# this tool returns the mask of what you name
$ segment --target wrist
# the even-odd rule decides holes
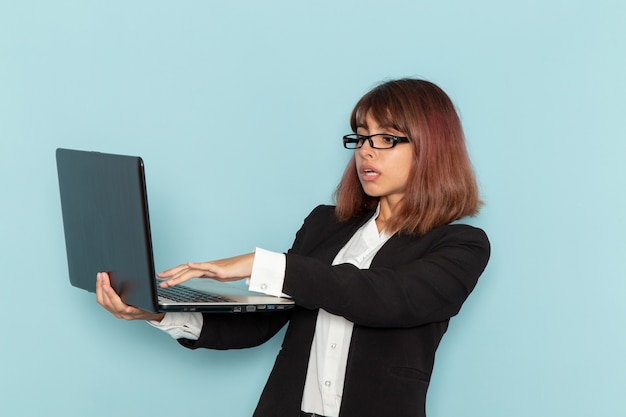
[[[156,323],[160,323],[163,319],[165,317],[165,313],[149,313],[145,319],[145,320],[150,321],[152,321]]]

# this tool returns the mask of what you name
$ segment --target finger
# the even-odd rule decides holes
[[[102,286],[101,279],[102,281],[101,273],[99,272],[96,277],[96,300],[101,306],[102,304]]]
[[[162,277],[160,278],[165,278],[176,275],[189,268],[187,264],[182,264],[177,266],[158,273],[157,276]]]
[[[187,269],[181,271],[177,274],[169,277],[164,281],[159,284],[159,286],[165,288],[165,287],[174,286],[180,284],[189,280],[193,278],[207,277],[206,272],[196,269],[192,269],[188,267]]]
[[[121,313],[120,313],[122,318],[123,318],[127,320],[135,319],[137,318],[144,313],[143,310],[133,306],[128,306],[127,304]]]
[[[104,298],[104,294],[103,285],[110,285],[110,280],[109,275],[105,272],[98,272],[96,278],[96,299],[98,303],[104,306],[105,299]]]

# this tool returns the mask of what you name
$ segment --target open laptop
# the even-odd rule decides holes
[[[200,287],[205,291],[198,291],[198,285],[180,285],[165,289],[159,288],[155,271],[150,227],[143,160],[139,157],[58,148],[56,152],[57,167],[70,283],[74,286],[95,293],[96,274],[101,271],[109,273],[112,285],[125,303],[153,312],[180,311],[249,313],[283,310],[293,307],[293,300],[252,292],[239,286],[203,278]],[[165,294],[174,291],[178,294]]]

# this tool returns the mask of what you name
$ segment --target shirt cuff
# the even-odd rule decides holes
[[[181,339],[198,340],[203,324],[203,317],[201,313],[182,312],[178,313],[166,313],[164,317],[160,322],[151,320],[147,321],[150,325],[167,333],[174,339]]]
[[[257,247],[255,250],[255,256],[249,283],[249,290],[259,292],[274,296],[283,297],[290,297],[283,293],[282,290],[285,274],[286,264],[286,256],[282,253],[278,253],[262,249]]]

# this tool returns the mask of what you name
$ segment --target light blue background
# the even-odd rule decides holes
[[[280,343],[279,337],[256,349],[224,352],[185,350],[164,334],[143,323],[117,321],[96,304],[93,296],[68,284],[54,154],[57,146],[143,156],[146,166],[158,270],[190,260],[205,260],[238,254],[257,246],[286,251],[302,220],[316,204],[328,202],[349,155],[341,147],[340,136],[349,132],[348,115],[357,99],[380,80],[406,76],[424,77],[442,86],[454,100],[461,115],[486,206],[473,223],[488,230],[494,255],[476,290],[452,324],[439,351],[428,402],[429,417],[551,417],[626,416],[626,243],[626,125],[624,121],[626,90],[626,4],[622,0],[438,1],[174,1],[0,0],[0,263],[3,295],[0,366],[0,416],[148,416],[174,413],[242,417],[251,415]]]

